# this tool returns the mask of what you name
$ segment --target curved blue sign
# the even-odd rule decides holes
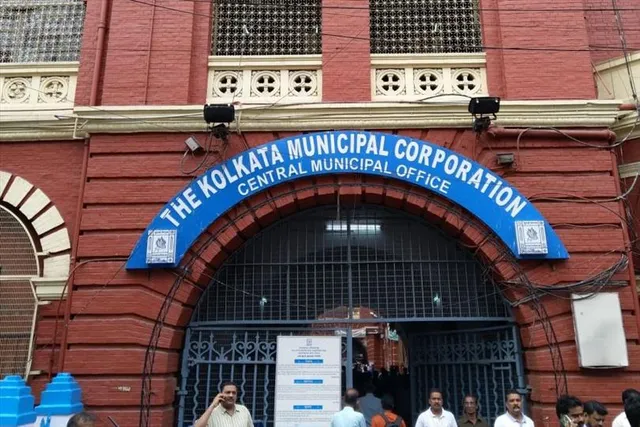
[[[558,236],[536,208],[507,182],[481,165],[457,153],[434,144],[401,136],[361,131],[334,131],[300,135],[274,141],[247,151],[212,167],[188,185],[160,210],[137,243],[127,263],[127,269],[143,269],[155,267],[175,267],[202,232],[219,217],[244,199],[275,185],[305,177],[342,173],[357,173],[374,175],[401,180],[433,192],[463,207],[489,227],[518,258],[553,259],[565,259],[570,257]]]

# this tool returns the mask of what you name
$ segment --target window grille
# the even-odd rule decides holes
[[[0,63],[20,63],[74,61],[78,61],[85,13],[85,2],[81,0],[0,0]]]
[[[433,53],[470,53],[482,51],[482,38],[478,4],[478,0],[370,0],[370,48],[372,54],[410,54]]]
[[[0,205],[0,360],[0,377],[10,374],[24,375],[28,371],[33,333],[33,324],[36,312],[37,302],[30,278],[38,275],[38,263],[35,254],[35,250],[29,235],[19,220]]]
[[[194,322],[286,322],[329,321],[349,304],[349,287],[352,292],[353,307],[373,310],[378,318],[388,321],[407,321],[431,318],[509,318],[510,314],[499,289],[484,272],[481,265],[471,253],[421,220],[394,210],[366,205],[352,210],[341,208],[338,220],[336,207],[323,207],[293,216],[264,231],[231,256],[216,274],[214,281],[207,289],[194,313]]]
[[[258,0],[214,0],[214,12],[211,54],[219,56],[263,55],[304,55],[321,53],[321,0]]]

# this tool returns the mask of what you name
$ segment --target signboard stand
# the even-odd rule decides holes
[[[278,336],[277,343],[275,410],[275,427],[325,427],[330,424],[331,417],[341,409],[341,338],[328,336]]]

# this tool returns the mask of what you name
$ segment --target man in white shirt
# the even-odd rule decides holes
[[[510,390],[506,392],[505,403],[506,413],[498,417],[494,423],[494,427],[535,427],[533,421],[528,417],[522,413],[522,398],[519,392],[515,390]]]
[[[612,427],[630,427],[630,423],[626,415],[624,410],[612,421]],[[623,405],[628,399],[635,397],[636,398],[640,397],[640,391],[630,388],[623,391],[622,396],[622,401]]]
[[[358,400],[359,394],[356,389],[351,388],[346,391],[344,399],[344,408],[339,412],[333,415],[331,422],[331,427],[366,427],[365,419],[362,413],[355,411]]]
[[[457,422],[454,415],[450,412],[443,409],[443,393],[438,389],[433,388],[429,394],[429,403],[430,407],[418,417],[415,427],[457,427]]]

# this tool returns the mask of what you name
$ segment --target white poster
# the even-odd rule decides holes
[[[326,427],[330,422],[332,416],[341,409],[341,338],[328,336],[278,336],[277,343],[276,385],[275,398],[275,427]]]

